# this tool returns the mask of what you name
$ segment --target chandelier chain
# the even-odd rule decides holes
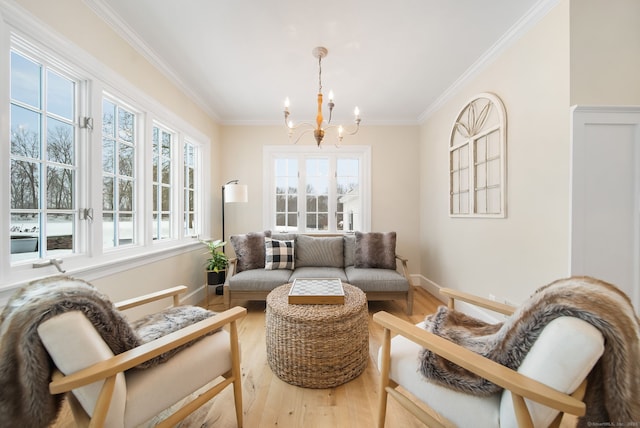
[[[323,56],[319,56],[318,60],[319,62],[319,89],[318,93],[321,94],[322,92],[322,83],[321,79],[322,69],[321,65],[322,57]]]

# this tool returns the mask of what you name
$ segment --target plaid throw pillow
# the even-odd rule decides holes
[[[269,238],[265,238],[266,257],[265,258],[265,269],[269,270],[282,269],[294,270],[294,241],[290,240],[282,241]]]

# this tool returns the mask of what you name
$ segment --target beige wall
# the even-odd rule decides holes
[[[491,294],[517,302],[523,300],[538,286],[568,273],[569,156],[569,2],[563,0],[559,5],[439,110],[428,118],[421,128],[420,138],[421,204],[421,264],[423,276],[437,285],[461,289],[487,297]],[[454,119],[471,97],[480,92],[493,92],[503,100],[507,114],[507,219],[478,219],[448,218],[448,138]]]
[[[572,0],[571,5],[570,27],[571,59],[571,105],[640,105],[640,79],[637,74],[640,67],[640,0]]]
[[[344,144],[367,145],[371,146],[372,167],[372,214],[371,227],[372,231],[396,231],[398,239],[397,249],[400,254],[409,259],[409,266],[411,273],[420,273],[419,244],[419,206],[417,196],[420,188],[418,154],[418,126],[365,126],[364,121],[360,131],[356,136],[345,138]],[[249,185],[249,204],[228,204],[225,213],[225,234],[227,239],[232,234],[263,230],[262,188],[263,170],[263,146],[268,145],[289,145],[285,126],[223,126],[221,133],[223,162],[221,166],[223,182],[233,179],[239,179],[241,183]],[[319,150],[310,142],[297,144],[308,144],[311,150]],[[219,207],[221,198],[219,194],[216,198]]]
[[[56,32],[84,50],[149,96],[153,98],[211,140],[211,159],[205,161],[205,166],[212,171],[211,183],[217,185],[219,178],[216,174],[220,160],[220,145],[217,125],[206,112],[184,94],[182,90],[174,85],[157,69],[139,54],[91,11],[82,0],[62,0],[52,1],[30,0],[16,0],[19,4]],[[118,274],[110,275],[91,281],[99,288],[115,300],[120,300],[144,293],[180,284],[190,286],[189,292],[193,292],[204,283],[203,272],[205,253],[199,249],[187,253],[149,264]],[[212,207],[207,207],[209,213]]]

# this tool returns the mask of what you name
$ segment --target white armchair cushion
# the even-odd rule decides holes
[[[39,325],[38,332],[43,344],[57,367],[63,374],[68,375],[114,356],[112,352],[91,323],[81,311],[70,311],[50,318]],[[105,421],[105,426],[123,426],[123,420],[126,397],[125,376],[119,373],[116,377],[115,389],[107,417]],[[72,391],[88,415],[92,415],[102,386],[105,381],[99,381]]]
[[[163,410],[173,405],[226,372],[230,371],[232,366],[229,333],[224,329],[212,335],[207,336],[176,354],[168,361],[148,369],[133,369],[126,372],[127,391],[125,421],[124,426],[128,427],[137,426],[158,414]]]
[[[500,393],[487,397],[480,397],[455,391],[429,381],[418,371],[419,363],[419,355],[422,347],[402,336],[396,336],[391,341],[391,363],[389,375],[391,379],[407,390],[417,398],[425,403],[439,414],[460,427],[489,427],[494,428],[499,426],[499,415]],[[381,354],[378,353],[378,368],[381,364]],[[424,324],[420,322],[419,327],[424,329]]]
[[[573,393],[587,376],[604,351],[604,340],[602,334],[593,326],[587,322],[574,317],[561,317],[552,321],[545,327],[519,367],[518,372],[545,384],[564,393]],[[559,412],[543,405],[526,400],[535,427],[547,427],[555,418]],[[500,409],[500,427],[517,427],[511,393],[505,390],[502,394]]]

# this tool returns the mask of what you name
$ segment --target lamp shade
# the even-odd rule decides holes
[[[231,183],[224,186],[224,202],[227,203],[244,202],[248,202],[248,187],[249,186],[235,183]]]

